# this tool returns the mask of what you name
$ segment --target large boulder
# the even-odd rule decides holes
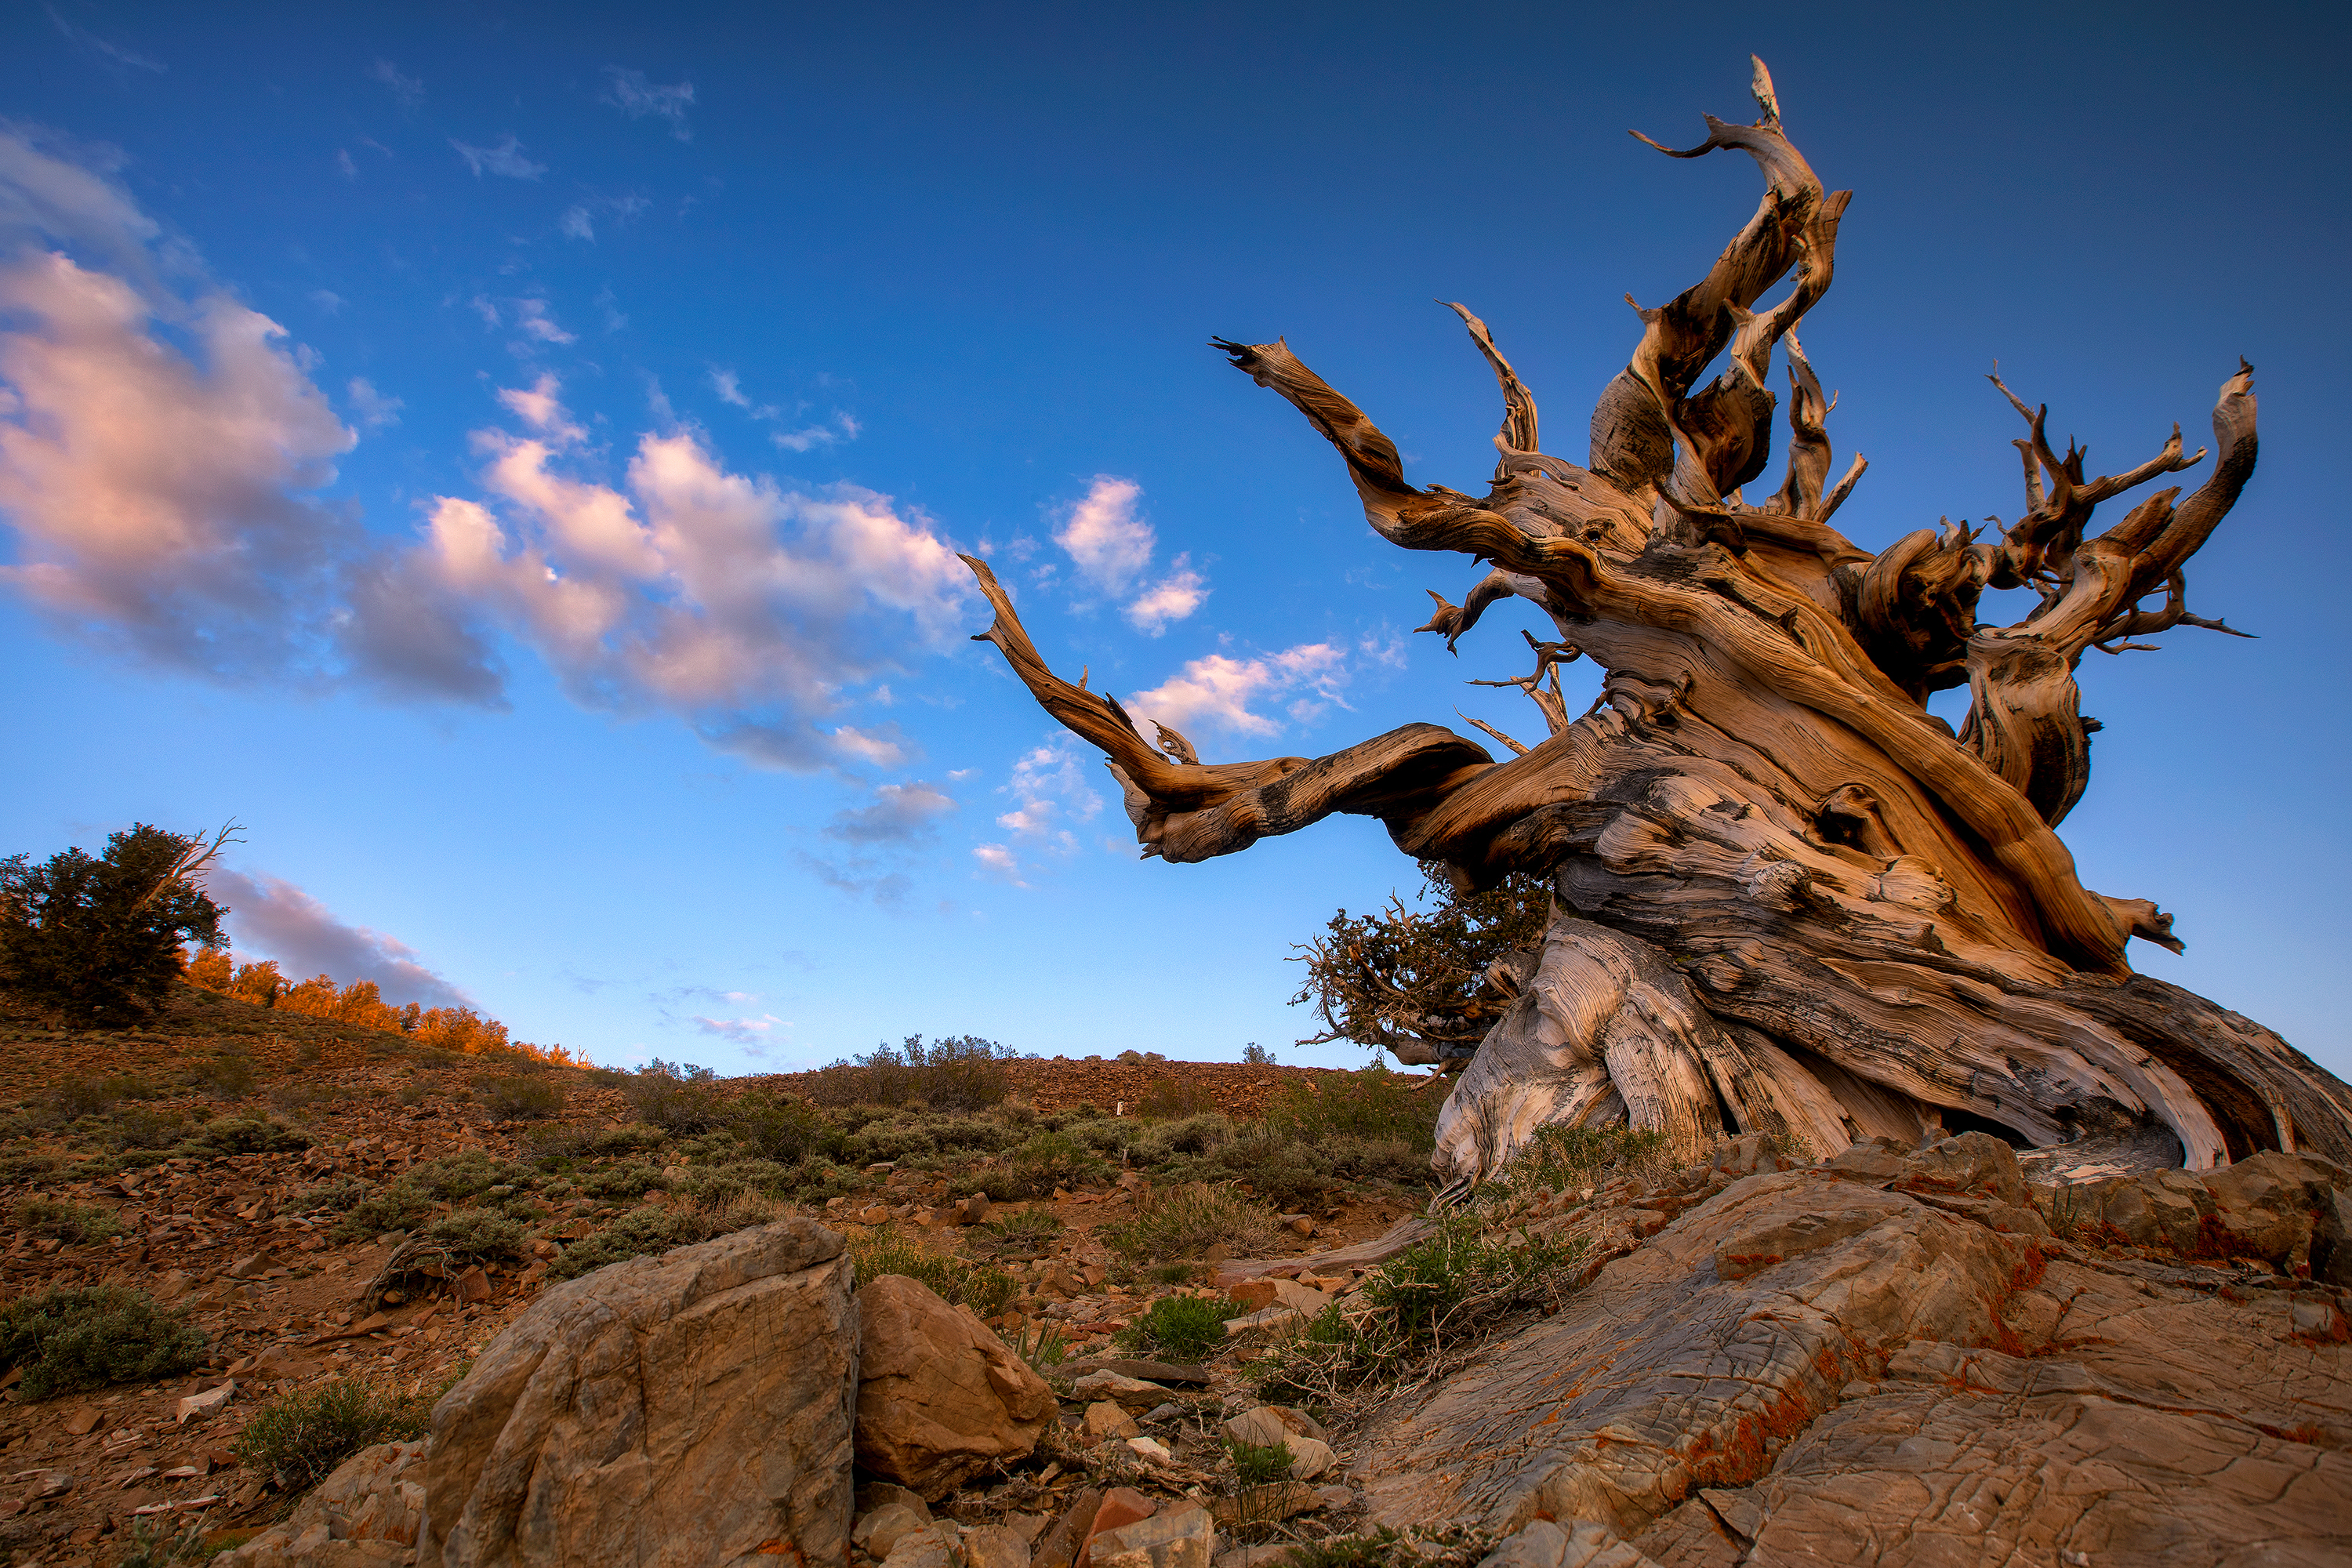
[[[1059,1408],[1053,1389],[968,1310],[951,1307],[915,1279],[895,1275],[874,1279],[857,1296],[864,1337],[857,1393],[855,1445],[857,1464],[899,1483],[933,1500],[992,1465],[1024,1458]]]
[[[851,1517],[851,1441],[859,1329],[849,1261],[838,1234],[796,1218],[664,1254],[612,1265],[549,1290],[487,1348],[471,1373],[436,1406],[427,1478],[428,1527],[419,1560],[429,1568],[500,1568],[588,1563],[642,1565],[753,1564],[782,1557],[816,1564],[846,1561]]]
[[[288,1519],[215,1560],[219,1568],[400,1568],[414,1562],[425,1512],[425,1442],[375,1444],[348,1459],[299,1501]]]

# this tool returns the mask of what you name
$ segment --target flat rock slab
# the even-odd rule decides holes
[[[1910,1564],[2042,1563],[2078,1564],[2262,1563],[2267,1568],[2323,1568],[2352,1561],[2352,1458],[2328,1448],[2282,1439],[2227,1417],[2153,1407],[2102,1390],[2110,1386],[2078,1365],[1925,1344],[1895,1356],[1884,1381],[1863,1386],[1795,1440],[1762,1480],[1738,1492],[1706,1492],[1673,1511],[1634,1543],[1668,1568],[1734,1568],[1734,1564]]]
[[[1108,1371],[1130,1379],[1163,1384],[1208,1385],[1212,1380],[1208,1369],[1196,1365],[1171,1363],[1148,1359],[1112,1357],[1088,1357],[1066,1362],[1053,1369],[1055,1376],[1079,1377],[1095,1371]]]
[[[1352,1473],[1378,1522],[1397,1526],[1467,1522],[1509,1536],[1550,1520],[1569,1533],[1521,1543],[1547,1558],[1589,1521],[1595,1551],[1684,1568],[1790,1563],[2289,1563],[2352,1562],[2352,1327],[2343,1291],[2287,1278],[2106,1256],[2054,1238],[2018,1218],[2015,1163],[1967,1135],[1932,1151],[1742,1178],[1606,1267],[1559,1313],[1509,1335],[1429,1394],[1383,1412],[1361,1436]]]

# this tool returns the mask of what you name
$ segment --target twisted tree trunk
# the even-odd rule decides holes
[[[2088,891],[2054,829],[2086,787],[2089,748],[2074,677],[2082,654],[2183,625],[2230,630],[2187,612],[2182,567],[2236,501],[2257,455],[2250,366],[2224,382],[2214,415],[2214,460],[2199,489],[2154,491],[2095,537],[2085,530],[2099,504],[2203,459],[2172,439],[2129,473],[2086,479],[2082,452],[2050,449],[2042,412],[2021,404],[2026,512],[1999,532],[1921,528],[1874,557],[1830,526],[1865,464],[1829,489],[1828,405],[1794,330],[1829,287],[1845,192],[1827,193],[1784,132],[1769,74],[1756,62],[1757,123],[1722,124],[1680,158],[1735,148],[1755,158],[1769,185],[1759,207],[1697,285],[1642,316],[1643,337],[1595,409],[1585,466],[1541,452],[1535,404],[1475,315],[1455,305],[1498,379],[1506,407],[1496,474],[1484,498],[1406,481],[1394,444],[1280,342],[1216,345],[1299,410],[1341,454],[1372,526],[1393,543],[1492,563],[1459,607],[1440,597],[1429,626],[1454,645],[1496,599],[1517,595],[1542,607],[1559,632],[1528,680],[1551,733],[1504,761],[1441,727],[1415,723],[1325,757],[1201,765],[1181,735],[1148,742],[1116,701],[1052,675],[984,563],[967,558],[996,611],[993,640],[1047,711],[1108,754],[1147,855],[1197,861],[1343,811],[1381,817],[1402,850],[1475,888],[1518,869],[1550,878],[1556,915],[1512,1005],[1455,1084],[1440,1125],[1439,1166],[1458,1182],[1483,1178],[1542,1123],[1628,1119],[1694,1151],[1723,1131],[1775,1130],[1829,1152],[1864,1133],[1922,1137],[1941,1123],[1990,1123],[2037,1145],[2076,1145],[2205,1169],[2263,1148],[2306,1149],[2352,1163],[2352,1090],[2262,1026],[2128,967],[2128,937],[2179,947],[2154,902]],[[1766,467],[1777,400],[1767,385],[1773,352],[1786,343],[1790,387],[1787,477],[1766,501],[1742,496]],[[1602,700],[1574,721],[1538,685],[1546,668],[1581,656],[1605,669]],[[2032,588],[2041,605],[2015,626],[1977,624],[1985,586]],[[1925,710],[1929,692],[1967,683],[1973,705],[1958,734]],[[1789,296],[1758,310],[1764,291],[1794,273]]]

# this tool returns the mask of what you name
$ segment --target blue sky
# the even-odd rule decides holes
[[[2175,910],[2186,958],[2134,944],[2136,963],[2260,1019],[2347,1073],[2335,896],[2347,866],[2343,453],[2347,132],[2341,17],[2317,9],[1869,8],[1259,7],[170,7],[53,2],[0,16],[0,661],[2,852],[93,843],[129,821],[247,825],[227,886],[242,949],[487,1008],[524,1036],[623,1064],[659,1054],[741,1070],[815,1063],[912,1032],[980,1033],[1027,1050],[1361,1060],[1349,1046],[1304,1048],[1288,945],[1418,879],[1375,824],[1345,818],[1202,867],[1139,862],[1099,759],[1054,730],[971,633],[986,621],[950,551],[994,558],[1048,658],[1183,728],[1210,760],[1330,750],[1413,719],[1538,727],[1520,698],[1461,684],[1518,671],[1511,621],[1491,617],[1457,659],[1410,630],[1471,571],[1381,544],[1320,440],[1204,344],[1280,335],[1396,437],[1416,477],[1474,488],[1492,465],[1494,385],[1442,298],[1485,317],[1574,458],[1587,411],[1635,339],[1625,293],[1650,304],[1689,284],[1755,205],[1745,161],[1666,162],[1623,132],[1695,142],[1702,111],[1745,121],[1748,51],[1771,63],[1790,131],[1831,186],[1853,188],[1834,285],[1803,337],[1838,405],[1832,439],[1873,465],[1840,524],[1874,549],[1926,522],[2019,510],[2015,416],[1982,379],[1990,367],[2115,467],[2152,453],[2176,420],[2193,448],[2239,353],[2256,364],[2264,455],[2245,500],[2190,569],[2191,605],[2263,639],[2173,633],[2164,651],[2085,664],[2085,710],[2103,720],[2090,795],[2063,829],[2091,887]]]

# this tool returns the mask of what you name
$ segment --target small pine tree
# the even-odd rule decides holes
[[[209,949],[222,945],[221,920],[227,912],[202,890],[201,871],[228,837],[228,828],[209,839],[141,824],[110,835],[102,857],[68,847],[37,866],[23,853],[0,861],[0,987],[79,1024],[117,1028],[140,1023],[159,1009],[184,967],[184,946],[191,941]]]
[[[1327,1028],[1301,1045],[1345,1039],[1391,1054],[1401,1064],[1425,1064],[1470,1054],[1510,1004],[1517,986],[1498,983],[1489,965],[1510,952],[1538,949],[1551,911],[1549,887],[1538,879],[1515,874],[1491,890],[1458,893],[1431,868],[1424,867],[1423,908],[1410,909],[1397,897],[1379,914],[1353,917],[1339,910],[1320,939],[1302,945],[1296,960],[1307,966],[1307,979],[1293,1001],[1314,1004]]]

